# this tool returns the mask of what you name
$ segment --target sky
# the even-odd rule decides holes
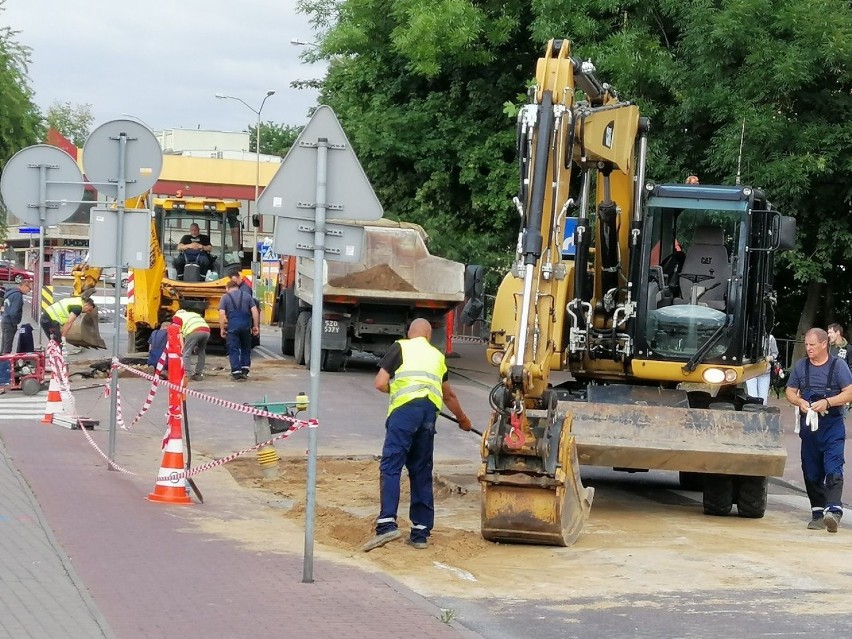
[[[37,106],[45,113],[52,103],[90,104],[94,118],[92,130],[104,122],[132,115],[153,129],[194,128],[241,131],[256,123],[258,115],[236,100],[214,98],[216,93],[239,97],[257,110],[268,90],[277,91],[263,105],[262,120],[282,124],[306,124],[308,109],[316,104],[317,92],[290,88],[291,81],[323,77],[324,65],[304,63],[298,55],[305,49],[291,44],[293,37],[310,43],[314,37],[307,16],[296,12],[296,0],[75,0],[6,0],[0,9],[0,22],[18,32],[13,39],[32,50],[28,75]]]

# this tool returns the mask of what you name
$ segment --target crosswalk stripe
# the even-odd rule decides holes
[[[5,421],[16,420],[39,419],[44,416],[48,392],[46,391],[41,391],[35,395],[30,396],[26,396],[17,391],[6,391],[8,392],[0,396],[0,419]]]

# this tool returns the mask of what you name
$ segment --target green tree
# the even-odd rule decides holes
[[[42,140],[43,132],[40,114],[33,101],[33,93],[29,85],[27,69],[30,58],[30,50],[16,41],[17,32],[7,27],[0,27],[0,115],[0,172],[6,163],[18,150]],[[0,239],[5,239],[7,232],[7,210],[0,199]],[[4,11],[5,0],[0,0],[0,15]]]
[[[0,27],[0,113],[2,117],[0,128],[0,170],[10,157],[19,150],[42,139],[43,135],[40,114],[33,100],[33,94],[27,74],[30,57],[30,49],[17,42],[16,37],[19,33],[7,27]],[[5,0],[0,0],[0,15],[5,9]]]
[[[430,235],[430,250],[450,258],[506,268],[517,229],[517,216],[510,202],[518,185],[514,146],[514,121],[503,112],[503,103],[523,92],[535,63],[535,47],[528,36],[529,4],[521,1],[414,0],[348,0],[342,3],[304,1],[301,7],[311,15],[315,25],[323,34],[317,54],[331,60],[322,88],[321,102],[334,108],[389,217],[420,223]]]
[[[46,117],[47,125],[60,133],[78,147],[82,147],[89,135],[91,126],[94,119],[92,113],[92,104],[73,104],[69,102],[63,102],[55,101],[48,109]]]
[[[302,126],[297,126],[269,122],[261,124],[261,153],[271,155],[285,156],[296,140],[301,132]],[[250,149],[256,149],[257,125],[249,126],[250,144]]]

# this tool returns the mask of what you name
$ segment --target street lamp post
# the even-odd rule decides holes
[[[259,196],[260,174],[260,153],[261,131],[261,114],[266,101],[270,97],[275,94],[275,90],[268,90],[259,107],[256,109],[239,97],[221,94],[215,94],[216,99],[231,99],[239,101],[257,115],[256,138],[256,170],[255,193],[254,199],[255,205],[255,213],[252,215],[259,215],[256,209]],[[260,278],[260,271],[257,251],[259,218],[256,224],[252,219],[253,233],[252,270],[256,280]]]

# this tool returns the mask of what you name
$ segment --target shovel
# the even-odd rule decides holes
[[[447,419],[457,424],[460,422],[456,418],[442,411],[438,414],[446,419]],[[469,432],[471,432],[481,437],[483,433],[475,428],[471,428]]]

